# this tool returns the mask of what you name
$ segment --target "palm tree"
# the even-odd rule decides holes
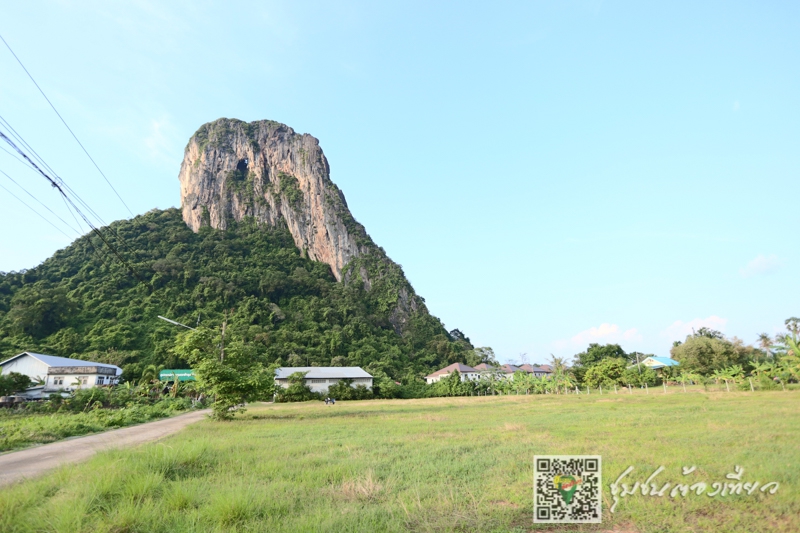
[[[564,358],[554,356],[551,352],[550,364],[555,374],[556,371],[565,372],[567,368],[566,361]]]
[[[159,378],[159,368],[155,365],[149,365],[143,369],[141,378],[140,383],[151,383]]]
[[[758,341],[759,345],[766,353],[768,357],[772,357],[773,355],[770,349],[773,343],[772,339],[770,337],[767,333],[762,333],[758,335]]]

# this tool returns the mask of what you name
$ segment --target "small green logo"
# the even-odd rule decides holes
[[[582,482],[580,479],[570,475],[556,475],[553,480],[554,484],[561,495],[565,503],[569,505],[571,502],[578,485]]]

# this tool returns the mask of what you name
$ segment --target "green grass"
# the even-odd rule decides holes
[[[340,402],[331,407],[316,403],[254,406],[237,422],[201,421],[169,439],[134,449],[102,453],[91,460],[0,491],[0,532],[43,531],[175,532],[182,531],[354,532],[403,531],[622,531],[629,532],[708,531],[800,531],[800,413],[798,392],[642,394],[639,390],[632,395],[517,396],[386,401]],[[534,454],[599,454],[603,456],[604,524],[577,528],[532,525],[532,459]],[[721,482],[736,464],[745,467],[743,480],[778,481],[782,485],[775,495],[666,498],[629,496],[620,503],[615,514],[608,514],[609,485],[630,464],[637,468],[633,478],[642,481],[660,465],[667,467],[658,482],[683,480],[679,468],[696,464],[693,481]]]
[[[138,405],[117,409],[100,409],[77,413],[65,411],[53,413],[36,413],[7,409],[0,410],[0,453],[39,444],[44,444],[63,439],[151,421],[173,415],[181,411],[181,405],[163,402],[152,405]]]

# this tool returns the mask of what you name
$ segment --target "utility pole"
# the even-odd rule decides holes
[[[227,321],[227,309],[225,312],[225,316],[224,320],[222,324],[221,335],[221,357],[220,361],[224,363],[225,349],[225,333]]]

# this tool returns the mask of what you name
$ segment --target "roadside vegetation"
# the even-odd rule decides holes
[[[254,406],[235,423],[204,420],[163,441],[130,449],[105,452],[78,467],[65,467],[42,478],[0,489],[0,530],[9,533],[53,531],[110,532],[312,531],[351,532],[509,532],[570,530],[532,524],[533,454],[600,454],[603,460],[604,524],[581,527],[581,531],[623,531],[633,533],[703,531],[794,532],[800,530],[800,476],[793,466],[800,464],[800,411],[796,408],[800,392],[696,392],[647,395],[644,390],[608,395],[514,395],[398,401],[345,402],[331,407],[315,402]],[[661,465],[665,467],[656,482],[724,482],[737,464],[744,469],[743,481],[779,482],[778,492],[721,496],[643,497],[640,491],[623,499],[611,515],[609,485],[629,466],[636,468],[628,482],[643,481]],[[696,471],[685,478],[680,472],[683,467],[696,466]]]
[[[43,444],[67,438],[150,421],[170,416],[189,409],[202,407],[209,402],[199,391],[193,382],[170,387],[153,379],[136,385],[130,382],[116,387],[101,387],[77,390],[68,399],[53,393],[48,400],[37,402],[26,402],[13,407],[0,409],[0,453],[37,444]]]

